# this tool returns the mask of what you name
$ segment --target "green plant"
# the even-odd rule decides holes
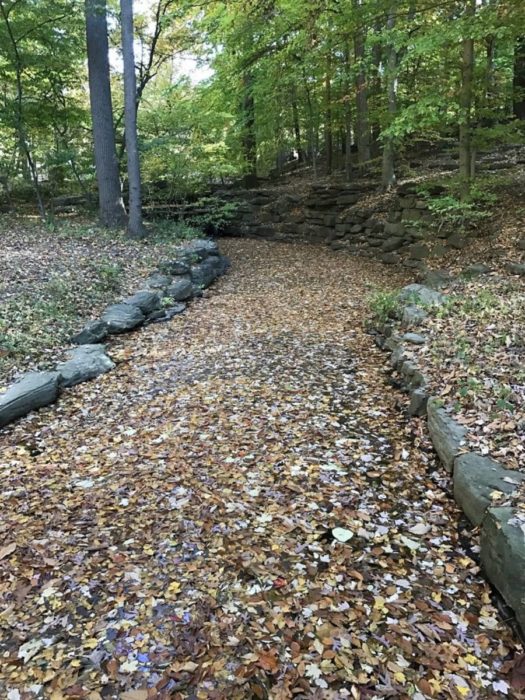
[[[167,243],[175,243],[202,237],[203,231],[194,225],[182,220],[174,221],[176,220],[158,219],[154,225],[153,234],[156,241]]]
[[[240,204],[237,202],[227,202],[216,197],[202,197],[195,203],[195,207],[203,211],[188,217],[188,221],[191,225],[199,227],[209,234],[215,234],[219,233],[235,218]]]
[[[368,300],[371,311],[378,322],[383,323],[388,319],[395,318],[399,310],[399,304],[398,293],[390,291],[380,290],[371,295]]]
[[[107,261],[102,261],[100,262],[94,262],[91,266],[94,279],[94,286],[101,291],[109,291],[116,292],[120,290],[123,273],[122,267],[118,264]]]

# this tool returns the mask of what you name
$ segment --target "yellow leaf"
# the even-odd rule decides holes
[[[167,590],[167,593],[176,595],[180,590],[181,589],[181,585],[178,581],[173,581],[169,586]]]
[[[394,679],[399,683],[405,683],[406,681],[406,677],[404,673],[399,671],[394,674]]]

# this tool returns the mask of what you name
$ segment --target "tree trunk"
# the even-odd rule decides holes
[[[303,152],[302,141],[298,107],[296,90],[295,85],[292,85],[292,93],[291,97],[292,105],[292,112],[293,126],[295,142],[295,146],[298,156],[298,161],[302,163],[304,159]]]
[[[464,37],[462,44],[462,56],[461,83],[459,99],[460,114],[459,137],[459,172],[464,184],[463,188],[464,196],[468,195],[470,188],[470,181],[473,175],[472,126],[472,108],[474,61],[474,39],[470,37]],[[465,12],[465,18],[468,20],[472,19],[475,13],[475,0],[469,0]],[[467,32],[470,24],[465,26]]]
[[[327,174],[331,174],[333,167],[333,136],[332,113],[332,87],[331,82],[332,78],[331,74],[332,70],[332,56],[331,45],[329,43],[326,61],[325,92],[325,145],[326,167]]]
[[[305,69],[303,67],[303,79],[307,101],[308,117],[308,134],[310,157],[313,169],[314,177],[317,177],[317,126],[315,120],[313,102],[308,80]]]
[[[356,138],[358,153],[358,159],[361,164],[369,160],[371,156],[370,145],[370,134],[367,85],[366,75],[364,63],[365,53],[365,38],[362,30],[358,30],[354,37],[354,48],[355,60],[357,65],[356,84]],[[354,0],[354,7],[359,7],[360,3],[359,0]]]
[[[127,165],[129,189],[129,196],[128,235],[132,238],[143,238],[146,234],[143,224],[142,217],[141,181],[137,129],[137,113],[136,82],[134,52],[133,0],[120,0],[122,45],[124,76],[124,85],[125,133],[127,156]]]
[[[514,56],[513,96],[513,110],[515,117],[521,120],[525,120],[525,36],[521,36],[516,40]]]
[[[350,46],[348,40],[345,44],[344,61],[344,92],[345,90],[344,100],[345,138],[344,139],[345,146],[344,153],[345,175],[347,181],[351,181],[352,171],[352,159],[351,155],[352,133],[352,121],[350,97],[351,83],[351,69]]]
[[[253,92],[253,75],[247,70],[243,76],[243,100],[242,104],[243,124],[242,142],[246,167],[245,184],[249,187],[257,186],[257,143],[255,127],[255,102]]]
[[[393,121],[397,111],[396,79],[397,65],[397,55],[395,46],[391,36],[387,50],[386,67],[386,73],[385,77],[386,81],[388,109],[388,120],[389,126]],[[383,141],[382,180],[383,187],[387,190],[391,189],[396,183],[395,164],[395,152],[394,141],[391,135],[386,135]],[[388,16],[386,26],[387,32],[391,33],[395,25],[395,5],[391,5]]]
[[[109,71],[106,0],[85,0],[86,30],[90,98],[95,162],[99,200],[99,215],[102,225],[111,228],[124,226],[127,218],[123,202],[116,153]]]

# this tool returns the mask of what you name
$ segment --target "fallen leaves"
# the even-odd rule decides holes
[[[3,435],[1,542],[18,547],[1,561],[0,598],[3,602],[0,686],[26,700],[37,697],[31,688],[41,687],[44,697],[141,700],[152,698],[332,698],[459,698],[467,687],[472,697],[490,700],[508,679],[501,669],[522,651],[491,605],[489,590],[457,532],[457,512],[446,491],[446,476],[437,468],[417,423],[405,423],[394,407],[398,397],[384,384],[383,357],[361,330],[366,279],[381,271],[319,249],[244,241],[228,241],[235,268],[204,301],[195,303],[186,317],[112,341],[130,359],[109,376],[70,391],[59,405],[20,422]],[[334,299],[355,298],[351,311],[326,300],[326,270],[332,274],[330,292]]]

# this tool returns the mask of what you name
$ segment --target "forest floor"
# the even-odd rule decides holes
[[[523,649],[498,612],[478,566],[475,540],[464,534],[461,516],[451,497],[449,478],[437,463],[421,419],[406,420],[397,408],[404,399],[387,383],[384,354],[374,348],[364,322],[369,313],[367,298],[373,290],[406,282],[384,267],[310,246],[225,239],[221,249],[232,257],[232,271],[171,324],[149,327],[112,342],[111,355],[119,361],[116,371],[66,392],[58,404],[23,419],[3,433],[1,545],[0,688],[8,700],[80,698],[134,700],[178,698],[414,698],[517,698],[524,673]]]

